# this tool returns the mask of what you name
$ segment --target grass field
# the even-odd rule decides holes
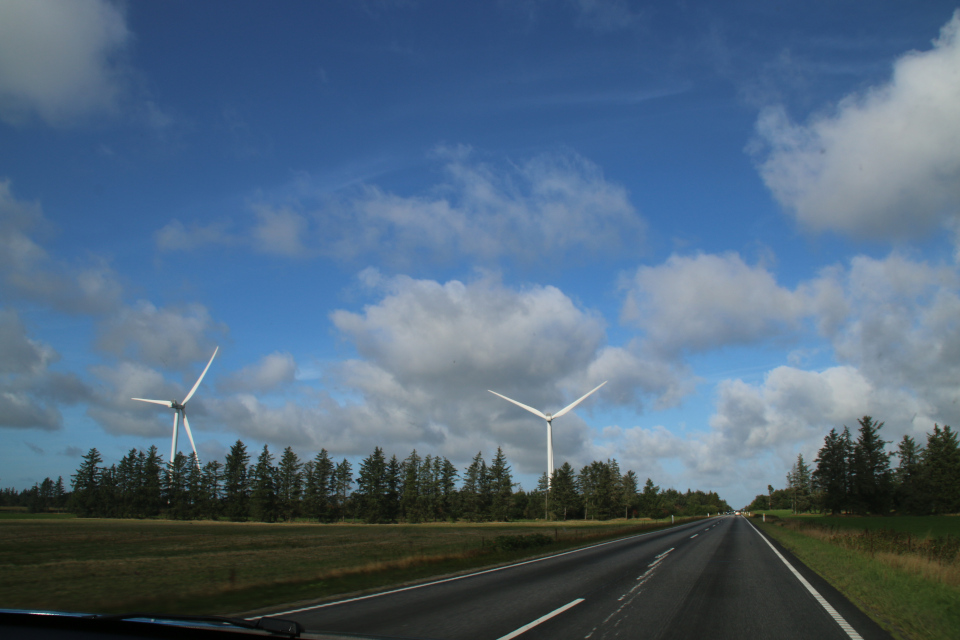
[[[804,563],[824,578],[898,638],[954,639],[960,637],[960,586],[952,579],[957,567],[927,562],[920,558],[882,553],[873,554],[840,547],[828,541],[829,536],[819,527],[806,527],[801,521],[790,527],[789,518],[785,526],[753,521],[789,549]],[[876,518],[887,522],[887,529],[895,527],[900,518]],[[919,526],[907,519],[903,527]],[[845,520],[873,520],[869,518],[841,518]]]
[[[870,530],[891,530],[909,533],[919,537],[932,537],[950,535],[960,537],[960,517],[956,516],[868,516],[864,517],[846,516],[833,517],[829,516],[822,516],[809,520],[823,526],[841,529]]]
[[[0,526],[0,606],[94,612],[148,611],[190,613],[227,613],[331,596],[500,562],[666,525],[647,521],[578,522],[566,526],[562,523],[428,524],[413,525],[355,525],[279,524],[78,519],[2,519]],[[545,533],[555,542],[534,551],[507,552],[493,549],[496,536]]]
[[[30,513],[25,510],[19,510],[15,511],[9,510],[0,510],[0,520],[52,520],[75,519],[76,515],[69,513]]]

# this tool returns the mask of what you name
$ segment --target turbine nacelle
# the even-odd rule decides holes
[[[183,401],[179,402],[175,400],[165,401],[140,398],[131,398],[134,400],[166,406],[174,410],[172,442],[169,464],[173,464],[177,450],[178,423],[181,416],[183,424],[189,438],[198,470],[200,466],[199,458],[185,410],[185,406],[195,393],[217,354],[219,347],[217,347],[200,376]]]
[[[546,420],[548,428],[547,433],[547,444],[548,464],[547,481],[549,489],[554,468],[553,457],[552,419],[560,417],[570,411],[580,403],[607,383],[605,381],[566,407],[554,414],[544,413],[534,408],[502,395],[491,390],[488,391]]]

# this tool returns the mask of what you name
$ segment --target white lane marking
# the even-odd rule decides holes
[[[751,526],[757,533],[764,540],[777,556],[789,569],[814,597],[824,609],[838,624],[847,634],[851,640],[862,640],[862,638],[853,628],[815,589],[783,556],[761,532],[750,522]]]
[[[362,596],[315,605],[269,614],[271,616],[280,616],[292,614],[379,597],[440,584],[469,578],[560,557],[612,544],[672,530],[668,528],[638,534],[564,552],[513,564],[506,565],[473,573],[461,575],[434,581]],[[262,616],[255,616],[246,618],[248,620],[255,620]]]
[[[700,534],[695,534],[689,537],[691,538],[691,539],[696,537]]]
[[[675,548],[671,548],[655,557],[655,561],[649,565],[647,571],[642,575],[637,578],[637,583],[627,592],[618,598],[618,602],[622,602],[627,599],[621,606],[605,618],[598,626],[593,628],[585,638],[587,640],[602,626],[608,623],[611,619],[622,611],[639,594],[638,591],[653,575],[658,566]],[[614,626],[615,628],[622,620],[618,619]]]
[[[579,598],[533,621],[498,639],[499,640],[510,640],[516,637],[563,612],[584,601],[584,598]]]

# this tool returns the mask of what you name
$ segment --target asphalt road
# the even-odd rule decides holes
[[[460,640],[556,639],[654,638],[757,638],[837,640],[861,637],[867,639],[891,637],[842,596],[783,549],[763,536],[743,517],[730,516],[714,518],[487,571],[282,614],[302,623],[306,629],[397,637]],[[785,564],[778,552],[795,568],[796,573]]]

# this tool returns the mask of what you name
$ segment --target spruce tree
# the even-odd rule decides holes
[[[306,473],[305,506],[307,516],[321,522],[327,522],[333,517],[331,513],[331,494],[333,490],[333,478],[334,466],[326,449],[322,449],[310,464],[310,470]]]
[[[403,480],[401,498],[401,512],[405,521],[409,523],[420,523],[423,518],[420,509],[419,492],[420,468],[422,461],[415,448],[402,464]]]
[[[386,465],[385,476],[384,517],[385,521],[390,522],[398,522],[400,515],[400,504],[402,481],[402,465],[394,453]]]
[[[225,510],[228,518],[232,521],[246,521],[249,517],[249,495],[250,487],[248,473],[249,454],[244,443],[240,439],[232,446],[225,460],[224,473]]]
[[[854,507],[859,513],[888,514],[892,503],[892,484],[889,466],[889,455],[884,448],[886,444],[880,437],[879,432],[885,423],[875,423],[870,416],[865,416],[859,421],[860,427],[858,437],[853,449],[852,474],[852,482]]]
[[[292,448],[288,446],[284,451],[277,472],[277,490],[279,515],[284,520],[289,522],[300,516],[301,496],[303,488],[303,479],[301,474],[302,464]]]
[[[555,520],[567,520],[580,510],[580,501],[576,486],[575,472],[569,462],[565,461],[560,467],[556,468],[549,484],[549,506]]]
[[[921,457],[922,463],[920,474],[920,491],[925,513],[933,514],[946,514],[960,512],[960,450],[956,433],[947,425],[942,429],[935,424],[933,433],[928,433],[927,445]]]
[[[486,470],[482,457],[482,452],[478,452],[464,473],[464,481],[460,493],[460,499],[463,517],[472,522],[482,521],[483,517],[481,505],[481,494],[482,486],[486,484],[485,474]]]
[[[907,513],[920,513],[924,511],[921,501],[921,450],[911,436],[904,435],[897,448],[898,466],[894,473],[894,506],[898,512]]]
[[[276,468],[272,465],[273,457],[270,453],[267,445],[265,444],[250,475],[250,513],[252,518],[264,522],[275,522],[278,515],[278,500],[276,488]]]
[[[223,464],[216,460],[212,460],[204,464],[202,478],[202,501],[201,514],[203,518],[214,520],[218,519],[222,513],[223,471]]]
[[[101,470],[99,466],[102,462],[102,458],[97,448],[91,448],[83,458],[80,466],[72,477],[73,495],[73,511],[80,517],[100,517],[100,490]]]
[[[374,452],[362,461],[358,472],[356,497],[358,502],[359,516],[369,523],[387,522],[386,506],[387,486],[386,478],[387,466],[383,452],[380,447],[375,447]]]
[[[821,508],[836,515],[849,507],[850,465],[851,450],[849,430],[845,428],[842,435],[836,433],[836,429],[832,429],[826,437],[815,461],[816,467],[812,475],[814,485],[821,498]],[[769,503],[768,508],[772,508],[773,487],[768,485]]]
[[[341,521],[345,521],[349,505],[347,500],[350,493],[350,489],[353,483],[352,465],[345,457],[341,462],[336,465],[333,475],[334,491],[336,502],[334,506],[336,514],[338,514]]]
[[[494,521],[505,521],[509,519],[509,515],[512,504],[511,498],[513,485],[511,471],[501,447],[498,448],[489,470],[491,499],[491,516]]]

